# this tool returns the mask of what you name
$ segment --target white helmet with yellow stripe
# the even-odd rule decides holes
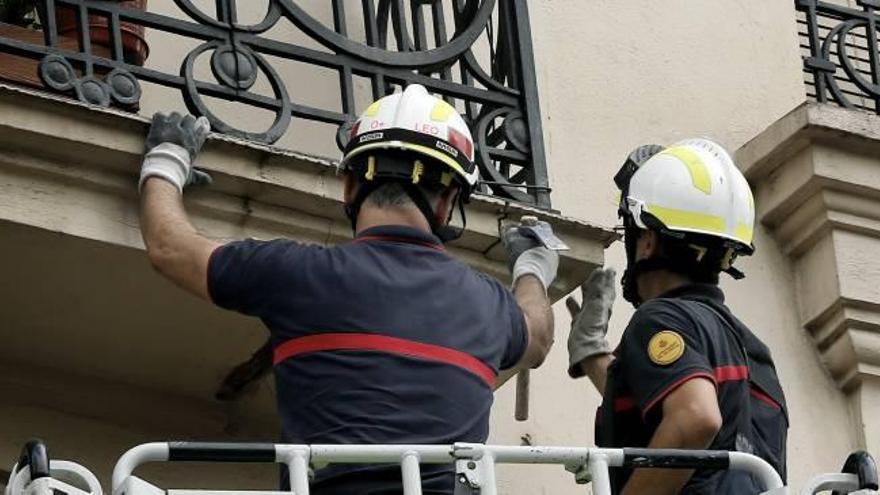
[[[407,86],[402,92],[381,98],[368,107],[353,126],[349,142],[345,148],[341,166],[356,177],[360,184],[356,197],[345,209],[354,229],[361,206],[371,193],[391,181],[401,184],[409,197],[426,218],[433,232],[444,242],[461,236],[462,228],[454,229],[446,225],[451,218],[439,219],[424,191],[451,191],[451,186],[457,185],[459,193],[456,199],[463,223],[465,219],[464,205],[478,182],[479,172],[475,162],[475,147],[471,133],[465,121],[455,108],[445,101],[429,94],[424,86],[415,84]]]
[[[615,177],[615,181],[622,191],[619,212],[624,222],[628,266],[623,278],[624,297],[638,306],[641,302],[636,282],[641,273],[664,269],[681,272],[696,277],[695,281],[717,281],[717,274],[722,270],[737,278],[742,278],[743,274],[731,266],[738,255],[752,255],[755,211],[753,195],[747,182],[727,152],[715,142],[705,139],[688,139],[667,147],[647,145],[635,150]],[[658,255],[648,259],[636,259],[636,243],[641,230],[653,230],[662,236],[664,247]]]
[[[411,152],[445,166],[468,192],[477,184],[479,173],[474,161],[475,152],[473,138],[467,125],[457,110],[444,100],[430,95],[424,86],[413,84],[406,87],[404,91],[384,97],[374,102],[359,118],[351,132],[351,139],[345,150],[342,165],[347,167],[353,159],[366,153],[384,150],[399,150]]]
[[[669,231],[700,234],[727,239],[739,245],[741,252],[751,252],[755,216],[753,195],[747,182],[727,152],[719,145],[707,139],[691,139],[676,143],[651,157],[641,165],[631,178],[625,205],[638,227],[645,229],[654,227],[645,223],[645,218],[653,217]]]

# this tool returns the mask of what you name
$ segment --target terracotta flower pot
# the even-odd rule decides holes
[[[120,29],[122,37],[123,55],[126,62],[139,66],[143,65],[149,54],[149,48],[145,39],[145,27],[127,22],[121,22]],[[108,47],[111,46],[111,35],[107,18],[99,15],[89,15],[89,25],[92,44]],[[78,26],[76,13],[73,9],[57,8],[56,17],[59,35],[74,37],[78,36]],[[122,7],[146,11],[148,0],[116,0]]]

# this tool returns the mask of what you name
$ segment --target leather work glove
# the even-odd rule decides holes
[[[502,229],[500,235],[502,243],[507,253],[508,265],[512,275],[514,285],[521,276],[529,274],[536,276],[547,290],[556,278],[559,261],[559,257],[556,251],[547,248],[537,239],[525,233],[520,230],[521,224],[514,224]],[[539,222],[549,228],[549,224],[545,222]]]
[[[210,124],[206,117],[195,118],[191,115],[183,116],[175,111],[169,114],[156,113],[145,143],[146,153],[140,174],[139,187],[140,190],[148,177],[159,177],[175,185],[180,193],[188,185],[207,185],[211,183],[211,177],[206,173],[193,169],[192,163],[205,141],[210,129]]]
[[[615,283],[616,277],[616,271],[612,268],[596,268],[581,286],[582,296],[582,306],[577,303],[573,297],[567,297],[566,305],[572,317],[572,325],[568,340],[569,364],[569,375],[573,378],[578,378],[584,375],[579,365],[584,359],[594,356],[607,354],[611,353],[611,348],[606,338],[612,307],[616,297]]]

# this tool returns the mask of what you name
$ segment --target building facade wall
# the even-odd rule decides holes
[[[627,154],[639,144],[669,144],[683,138],[705,136],[716,140],[732,152],[805,100],[793,1],[707,2],[591,2],[589,8],[574,0],[530,3],[554,207],[571,215],[609,226],[616,224],[617,190],[611,179]],[[812,474],[836,469],[849,452],[859,446],[846,398],[828,375],[799,320],[793,267],[765,227],[756,229],[756,255],[738,261],[747,277],[741,281],[722,278],[729,306],[772,349],[790,406],[789,475],[796,487]],[[547,364],[533,376],[534,418],[526,425],[510,423],[509,397],[503,397],[496,411],[495,437],[509,443],[527,431],[540,443],[592,443],[593,415],[601,399],[585,379],[574,383],[565,376],[566,355],[564,346],[570,319],[562,303],[556,306],[557,343]],[[609,334],[615,343],[633,311],[620,297],[614,308]],[[606,264],[623,271],[626,257],[619,242],[606,251]],[[534,494],[545,480],[517,479],[514,486],[529,486]],[[553,485],[553,493],[577,493],[569,484]]]
[[[636,146],[648,143],[669,144],[681,138],[703,136],[714,138],[732,152],[805,100],[793,1],[750,0],[741,2],[671,0],[666,2],[597,0],[536,0],[529,3],[554,207],[567,215],[611,228],[616,222],[616,191],[611,178],[627,154]],[[765,228],[757,227],[756,255],[740,261],[746,280],[722,282],[730,307],[772,348],[788,398],[792,422],[789,438],[789,475],[796,487],[813,473],[836,470],[848,452],[859,446],[847,400],[826,372],[813,345],[800,324],[794,267]],[[513,420],[514,387],[508,386],[498,393],[492,419],[492,442],[592,445],[592,419],[601,398],[586,380],[568,380],[565,342],[570,321],[563,304],[556,304],[556,345],[544,366],[533,374],[531,418],[522,424]],[[107,462],[130,443],[169,437],[160,424],[132,430],[104,418],[92,419],[82,404],[60,412],[44,401],[0,408],[0,444],[21,442],[20,431],[29,428],[58,442],[60,453],[99,463],[101,472],[108,472]],[[568,474],[557,468],[511,469],[501,467],[502,493],[580,493]],[[279,143],[301,152],[335,156],[335,146],[324,128],[304,126]],[[151,64],[173,69],[191,47],[165,38],[151,38]],[[175,436],[243,438],[270,434],[268,429],[232,432],[221,422],[188,435],[185,424],[174,429]],[[177,94],[147,86],[141,113],[147,115],[158,109],[183,108]],[[621,299],[615,306],[608,338],[615,343],[633,310]],[[331,73],[296,88],[298,98],[321,100]],[[606,251],[606,264],[622,272],[625,262],[622,246],[616,243]],[[265,471],[258,471],[244,480],[266,487]],[[162,396],[160,409],[173,413],[177,407],[170,396]],[[173,12],[170,0],[151,1],[155,10]],[[303,77],[292,64],[280,70],[285,77]],[[15,453],[0,449],[7,460]],[[280,34],[296,38],[302,35],[292,32]],[[226,472],[213,479],[225,482]]]

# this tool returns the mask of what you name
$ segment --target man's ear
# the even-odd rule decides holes
[[[647,259],[656,256],[659,251],[659,237],[658,233],[652,230],[641,230],[639,233],[639,237],[637,243],[637,259]]]
[[[346,170],[343,174],[344,198],[343,196],[344,204],[348,205],[354,202],[357,192],[358,186],[357,182],[350,171]]]
[[[458,196],[460,193],[460,187],[457,185],[453,185],[442,192],[439,197],[438,203],[435,209],[436,215],[441,224],[444,224],[449,217],[451,212],[455,207]]]

